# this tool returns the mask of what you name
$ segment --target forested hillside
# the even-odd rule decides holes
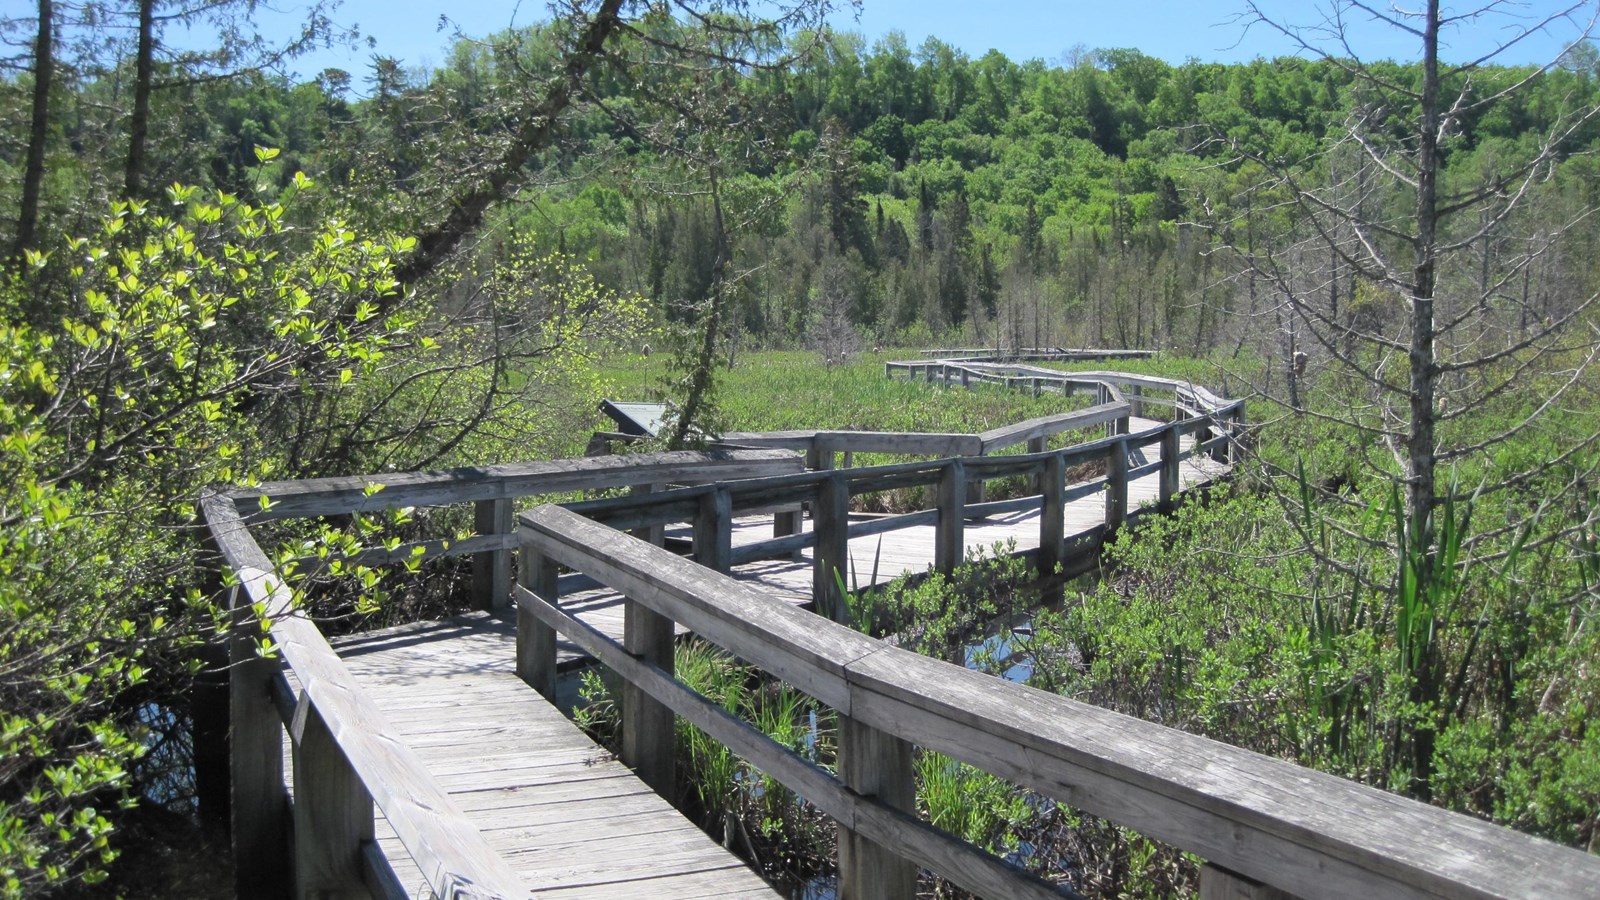
[[[1600,59],[1584,26],[1592,4],[1512,20],[1501,50],[1530,30],[1566,28],[1571,44],[1545,65],[1448,58],[1449,34],[1507,10],[1391,12],[1420,48],[1414,60],[1360,60],[1332,26],[1283,32],[1306,45],[1303,58],[1173,64],[1130,49],[1083,50],[1051,62],[827,30],[830,2],[572,0],[536,27],[452,42],[438,70],[411,70],[377,50],[370,67],[295,83],[275,73],[310,45],[345,39],[319,5],[291,41],[261,39],[252,2],[38,3],[0,21],[8,52],[0,95],[0,897],[91,886],[107,878],[132,822],[188,820],[186,701],[227,623],[195,527],[193,501],[207,485],[561,456],[580,451],[609,364],[645,371],[672,408],[671,447],[703,440],[730,413],[779,420],[770,400],[716,403],[725,371],[761,350],[810,350],[828,368],[865,348],[1111,346],[1164,351],[1151,365],[1250,399],[1252,461],[1232,492],[1117,543],[1112,578],[1037,627],[1072,664],[1040,669],[1041,685],[1590,848],[1600,847],[1600,669],[1595,308],[1600,290]],[[308,578],[304,599],[341,628],[441,610],[453,574],[370,576],[350,592]],[[1193,865],[1112,829],[1104,870],[1179,890]],[[396,543],[418,525],[403,517],[349,524]],[[302,560],[351,535],[282,534]],[[176,39],[191,21],[217,39],[199,50]],[[856,370],[826,384],[862,385]]]
[[[1230,65],[1192,61],[1174,66],[1131,49],[1086,50],[1070,61],[1011,60],[994,50],[975,60],[935,38],[911,48],[900,35],[793,34],[783,64],[770,69],[652,72],[650,83],[631,84],[614,73],[592,76],[552,145],[525,160],[528,184],[492,218],[473,253],[480,268],[504,262],[514,246],[573,254],[608,288],[647,298],[660,318],[684,319],[711,293],[720,240],[730,247],[727,337],[737,347],[809,346],[847,320],[876,344],[963,330],[966,340],[998,345],[1112,344],[1203,353],[1243,338],[1228,313],[1265,310],[1267,289],[1232,278],[1240,267],[1213,252],[1218,246],[1266,247],[1282,241],[1297,217],[1281,179],[1353,193],[1369,185],[1372,205],[1383,207],[1386,176],[1350,148],[1347,128],[1355,119],[1400,137],[1411,113],[1344,60],[1287,58]],[[250,194],[264,178],[283,189],[301,169],[330,189],[325,206],[361,229],[415,233],[442,216],[447,199],[514,138],[507,127],[532,69],[556,54],[553,28],[456,41],[437,71],[408,70],[380,56],[365,73],[331,70],[303,85],[253,71],[213,81],[156,72],[140,192],[153,196],[173,181]],[[1595,187],[1591,150],[1600,124],[1568,118],[1596,100],[1596,55],[1584,44],[1551,68],[1483,67],[1448,78],[1444,91],[1482,101],[1453,117],[1442,152],[1447,185],[1487,185],[1559,133],[1560,151],[1530,189],[1535,217],[1559,222],[1555,197],[1587,198]],[[85,214],[125,191],[129,73],[115,58],[79,61],[52,85],[37,231],[45,247]],[[5,243],[15,243],[32,83],[24,76],[6,84]],[[1371,73],[1401,85],[1417,85],[1422,69],[1414,63],[1377,63]],[[1353,277],[1328,288],[1334,308],[1360,300],[1362,284]],[[1556,273],[1539,271],[1519,288],[1552,302]],[[256,146],[282,151],[270,166],[257,165]],[[1586,283],[1593,275],[1582,266],[1561,275]]]

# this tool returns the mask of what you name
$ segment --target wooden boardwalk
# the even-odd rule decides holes
[[[738,858],[713,841],[523,682],[515,672],[515,636],[512,622],[502,615],[479,612],[440,622],[412,624],[333,641],[341,659],[398,732],[392,736],[409,745],[488,840],[523,876],[527,886],[557,897],[711,897],[772,896],[772,890]],[[934,526],[918,526],[850,541],[853,587],[867,585],[877,559],[876,583],[885,583],[904,573],[925,571],[933,562]],[[619,642],[623,635],[624,599],[615,590],[569,579],[563,586],[562,607]],[[812,566],[810,549],[797,560],[766,560],[735,567],[734,577],[759,585],[799,605],[811,602]],[[988,551],[997,542],[1013,541],[1018,552],[1038,547],[1040,514],[1036,511],[994,515],[970,521],[964,533],[967,548]],[[427,896],[424,879],[380,813],[375,835],[408,896]],[[1067,504],[1067,538],[1092,530],[1104,520],[1104,496],[1097,494]],[[737,520],[732,533],[735,547],[772,537],[772,518],[764,516]],[[1184,486],[1218,476],[1227,466],[1198,456],[1185,461],[1181,470]],[[1130,508],[1157,499],[1158,475],[1154,473],[1128,482]],[[557,646],[562,667],[583,666],[588,657],[564,640]],[[1156,423],[1133,420],[1135,430]]]
[[[1600,874],[1594,857],[1290,764],[919,656],[795,607],[811,599],[840,616],[834,570],[857,586],[931,568],[950,572],[968,552],[998,544],[1032,554],[1038,571],[1086,571],[1103,539],[1151,501],[1168,510],[1187,487],[1215,479],[1241,458],[1245,408],[1186,382],[1117,373],[1062,375],[1043,368],[943,362],[886,364],[886,374],[1044,390],[1095,389],[1096,406],[971,434],[808,432],[739,435],[741,447],[283,482],[202,494],[199,505],[214,549],[234,583],[226,730],[235,886],[240,897],[625,897],[773,896],[771,889],[743,863],[683,819],[651,787],[670,790],[675,722],[680,716],[813,803],[837,824],[840,891],[847,896],[912,899],[921,868],[980,896],[1054,899],[1058,889],[915,817],[914,745],[933,750],[1202,858],[1201,896],[1260,896],[1267,886],[1301,896],[1590,896]],[[370,566],[448,555],[473,557],[470,602],[479,610],[516,609],[517,623],[490,611],[329,641],[306,615],[249,528],[257,522],[404,507],[473,503],[474,536],[361,548],[350,557]],[[841,712],[837,768],[824,770],[667,676],[679,622]],[[579,641],[621,680],[624,768],[557,712],[558,664],[580,660],[556,635]],[[875,520],[848,514],[851,496],[932,487],[936,507]],[[690,522],[694,561],[666,549],[620,533]],[[622,488],[633,495],[513,512],[522,498]],[[936,460],[838,471],[835,460],[854,451],[918,455]],[[998,478],[1032,482],[1036,495],[984,503],[980,488]],[[1052,436],[1103,425],[1112,435],[1050,450]],[[1150,401],[1175,409],[1168,424],[1135,417]],[[511,585],[512,552],[519,550],[528,585]],[[259,655],[263,624],[277,653]],[[1072,486],[1067,473],[1105,472]]]

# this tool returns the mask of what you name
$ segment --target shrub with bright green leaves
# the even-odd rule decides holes
[[[403,289],[394,274],[413,239],[364,237],[336,220],[315,221],[311,179],[297,173],[282,192],[256,199],[174,185],[160,201],[115,203],[93,233],[65,238],[0,271],[0,711],[0,898],[103,878],[116,853],[115,811],[141,794],[139,759],[154,740],[143,725],[150,710],[178,700],[195,668],[196,644],[217,632],[220,610],[204,594],[194,501],[205,486],[454,462],[483,463],[550,449],[538,441],[564,426],[555,409],[593,409],[599,389],[592,362],[608,343],[623,343],[643,325],[640,303],[603,288],[569,256],[533,253],[525,240],[484,271],[460,270],[438,304]],[[384,596],[389,576],[337,561],[360,543],[394,545],[413,520],[402,512],[356,519],[343,529],[281,523],[266,536],[281,562],[299,557],[295,596],[332,612],[370,615]]]
[[[70,238],[49,254],[31,253],[0,284],[0,711],[0,897],[33,894],[70,883],[99,881],[115,856],[115,811],[136,801],[131,768],[148,746],[139,710],[175,696],[216,611],[196,588],[193,500],[204,485],[272,475],[283,411],[332,387],[378,376],[397,349],[414,352],[415,315],[403,313],[392,264],[410,242],[364,240],[336,222],[312,229],[292,223],[292,197],[260,203],[174,185],[161,202],[116,204],[92,235]],[[302,175],[295,191],[312,187]]]

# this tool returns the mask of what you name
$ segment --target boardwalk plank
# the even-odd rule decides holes
[[[686,820],[514,675],[514,636],[508,623],[490,614],[476,613],[446,622],[406,627],[350,639],[346,662],[405,741],[496,851],[523,875],[524,885],[533,888],[647,884],[654,897],[773,896],[760,877]],[[382,820],[376,838],[409,891],[421,890],[420,875]]]

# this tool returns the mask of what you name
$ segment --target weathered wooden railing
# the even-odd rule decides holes
[[[533,636],[562,634],[584,648],[622,677],[623,757],[655,785],[671,782],[674,716],[682,716],[837,821],[840,895],[847,900],[911,898],[919,866],[987,897],[1059,897],[1056,888],[916,818],[913,746],[933,750],[1203,858],[1202,897],[1417,897],[1593,897],[1600,882],[1600,858],[1278,760],[1070,700],[905,651],[806,613],[722,574],[556,506],[543,506],[518,517],[524,571],[532,574],[514,591],[519,610],[518,669],[529,673],[554,658]],[[829,772],[732,716],[673,678],[672,623],[682,625],[838,711],[837,771]],[[621,645],[561,609],[554,576],[557,565],[569,567],[615,588],[627,597],[627,636]]]
[[[433,541],[364,553],[357,560],[377,564],[411,558],[414,546],[425,556],[472,554],[483,561],[475,587],[477,602],[504,604],[510,593],[511,501],[516,498],[596,489],[741,478],[799,471],[800,458],[782,451],[671,453],[287,482],[204,495],[199,506],[232,592],[229,685],[231,820],[238,892],[243,897],[279,897],[292,892],[302,897],[346,896],[366,892],[382,897],[407,897],[374,840],[374,807],[381,810],[438,898],[526,896],[509,866],[496,854],[367,697],[313,622],[297,608],[290,589],[249,531],[252,523],[294,517],[341,515],[398,507],[475,503],[480,535],[459,542]],[[283,756],[284,729],[292,740],[293,797],[285,787]]]
[[[1214,412],[1229,403],[1205,387],[1183,380],[1110,371],[1080,371],[1068,372],[1017,363],[996,363],[973,360],[939,358],[885,363],[885,376],[891,379],[901,372],[910,380],[921,379],[931,384],[970,386],[974,384],[997,384],[1005,387],[1029,389],[1036,395],[1047,392],[1059,392],[1069,397],[1077,390],[1103,391],[1110,388],[1114,397],[1120,400],[1124,388],[1137,405],[1132,415],[1143,416],[1145,403],[1176,408],[1179,415],[1195,416]],[[1145,390],[1154,390],[1172,397],[1145,396]]]
[[[1130,416],[1143,416],[1151,404],[1173,408],[1172,419],[1208,419],[1207,425],[1194,429],[1208,436],[1215,432],[1242,433],[1244,405],[1226,400],[1197,385],[1178,380],[1113,372],[1066,373],[1031,366],[966,363],[942,359],[923,362],[891,362],[884,364],[887,377],[903,371],[914,380],[920,372],[929,383],[969,386],[984,383],[1029,389],[1036,395],[1056,391],[1067,397],[1080,390],[1094,391],[1096,403],[1088,408],[1045,416],[975,434],[953,433],[833,431],[732,432],[722,435],[719,446],[779,448],[805,453],[808,469],[825,470],[851,466],[857,453],[950,457],[989,456],[1025,444],[1028,453],[1042,453],[1055,435],[1104,425],[1109,434],[1127,434]],[[978,506],[986,500],[985,479],[975,470],[967,480],[967,502]],[[1149,391],[1169,393],[1167,398]]]
[[[1157,508],[1169,510],[1182,488],[1182,465],[1194,455],[1231,460],[1239,447],[1229,429],[1244,401],[1236,401],[1200,418],[1176,419],[1136,433],[1118,434],[1064,448],[1004,456],[972,456],[859,468],[825,469],[573,504],[569,508],[620,530],[634,530],[692,523],[694,556],[704,565],[725,573],[732,566],[758,560],[791,557],[808,548],[813,550],[813,595],[818,610],[837,619],[846,614],[838,584],[850,581],[848,540],[918,526],[935,526],[934,567],[948,573],[964,560],[966,523],[973,518],[1038,510],[1040,537],[1034,560],[1040,575],[1076,574],[1092,566],[1104,538],[1138,513],[1130,507],[1129,481],[1157,474]],[[853,496],[918,487],[933,488],[937,500],[933,508],[852,522],[848,514]],[[810,508],[812,528],[808,531],[779,515],[778,534],[771,539],[732,547],[732,523],[740,514],[797,508]],[[971,502],[967,488],[970,482],[1020,476],[1037,492],[1006,500]],[[1104,513],[1098,524],[1077,535],[1065,534],[1066,504],[1103,494]],[[1069,485],[1066,473],[1078,465],[1100,463],[1104,473]],[[1030,423],[1021,423],[1000,440],[1035,440]],[[1143,449],[1159,447],[1159,459],[1143,463]],[[895,447],[918,446],[902,439],[929,436],[894,435]],[[1197,436],[1185,446],[1184,435]]]

